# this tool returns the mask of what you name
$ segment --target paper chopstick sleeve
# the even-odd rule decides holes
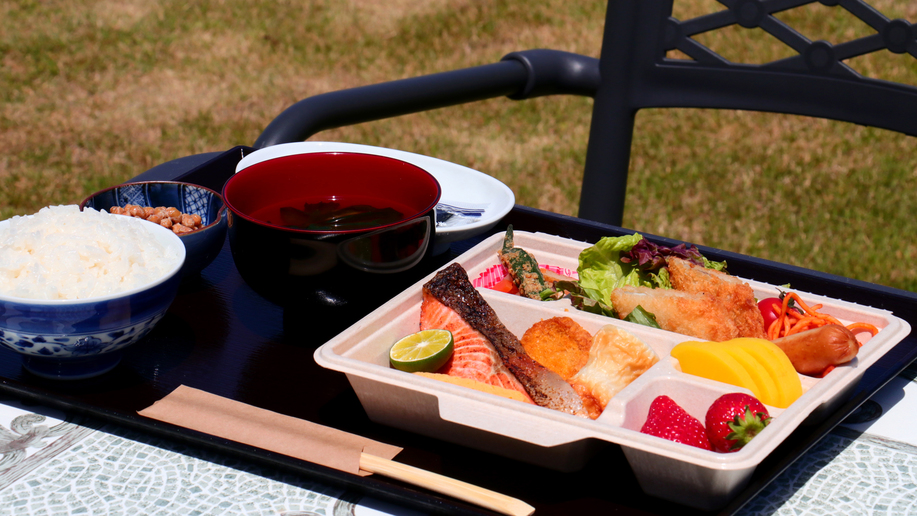
[[[151,406],[138,412],[140,415],[204,433],[311,462],[346,472],[363,476],[371,474],[360,469],[360,456],[362,452],[392,460],[402,449],[332,428],[259,408],[182,385]]]

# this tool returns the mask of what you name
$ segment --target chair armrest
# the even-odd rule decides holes
[[[537,49],[508,54],[500,62],[468,68],[319,94],[299,101],[285,110],[269,124],[253,145],[257,149],[281,143],[303,141],[319,131],[504,96],[517,100],[545,95],[564,94],[594,96],[599,84],[598,60],[572,53],[543,49]]]

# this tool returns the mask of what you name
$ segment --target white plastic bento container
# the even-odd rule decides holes
[[[831,314],[843,322],[869,322],[881,330],[862,347],[857,358],[820,379],[800,375],[805,394],[784,410],[768,406],[773,422],[740,452],[726,454],[707,451],[640,433],[652,399],[664,393],[702,422],[708,405],[721,394],[747,390],[680,372],[668,352],[679,342],[697,339],[577,310],[566,300],[541,302],[487,289],[479,289],[506,327],[519,337],[535,322],[557,316],[569,316],[593,334],[605,324],[620,326],[646,342],[662,360],[614,397],[596,421],[395,370],[388,363],[389,347],[400,338],[418,330],[422,287],[435,273],[418,282],[316,350],[315,359],[321,367],[344,372],[372,421],[561,471],[580,470],[599,448],[608,443],[619,444],[645,493],[708,511],[721,507],[744,488],[758,464],[800,425],[817,421],[837,408],[853,389],[867,368],[911,332],[908,323],[886,311],[794,290],[809,304],[824,304],[820,311]],[[514,246],[528,250],[540,263],[576,270],[579,253],[591,244],[538,233],[514,232]],[[503,235],[494,235],[456,259],[473,279],[498,263],[497,251],[502,247]],[[778,295],[776,286],[748,280],[758,299]]]

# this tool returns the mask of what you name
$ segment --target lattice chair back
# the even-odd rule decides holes
[[[863,0],[718,0],[725,9],[683,21],[673,17],[673,0],[609,0],[607,9],[600,63],[601,82],[596,93],[579,213],[579,217],[620,225],[623,213],[632,138],[636,114],[642,108],[708,108],[749,110],[810,116],[873,126],[917,137],[917,87],[860,75],[848,61],[867,54],[884,51],[917,58],[917,26],[903,19],[891,19]],[[838,43],[810,39],[779,18],[778,13],[818,3],[825,8],[844,10],[870,27],[869,35]],[[790,49],[791,56],[760,64],[734,63],[700,42],[700,35],[726,28],[763,31]]]

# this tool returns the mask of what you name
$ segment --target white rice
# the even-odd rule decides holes
[[[174,267],[179,257],[177,250],[162,245],[141,225],[149,222],[87,208],[82,213],[76,205],[45,207],[34,215],[12,217],[0,231],[0,293],[10,296],[46,300],[89,299],[127,291],[158,280]]]

